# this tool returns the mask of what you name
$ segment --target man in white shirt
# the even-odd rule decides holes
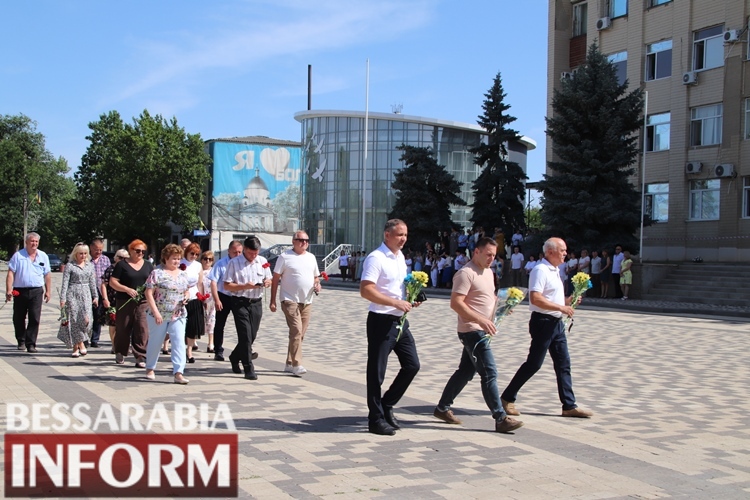
[[[517,245],[513,247],[513,252],[510,259],[511,261],[511,278],[512,286],[521,286],[522,282],[522,276],[524,260],[524,257],[522,253],[520,253],[520,249]]]
[[[593,250],[590,264],[591,270],[591,279],[593,287],[590,294],[594,297],[600,297],[601,275],[601,268],[602,260],[599,256],[597,250]]]
[[[401,317],[412,309],[412,304],[404,299],[406,270],[405,260],[401,250],[406,242],[408,233],[406,224],[397,218],[387,221],[384,230],[384,241],[379,248],[369,254],[363,265],[360,288],[361,296],[371,302],[367,319],[368,359],[366,376],[367,380],[368,426],[369,432],[380,435],[393,435],[400,426],[393,413],[393,407],[402,397],[419,370],[420,365],[413,336],[410,331],[408,319],[404,321],[400,337],[398,329]],[[381,397],[381,387],[384,380],[388,357],[392,351],[396,351],[401,367],[389,389]]]
[[[615,291],[615,297],[619,299],[623,296],[622,290],[620,286],[620,276],[622,263],[624,260],[624,256],[621,245],[616,245],[615,252],[612,261],[612,279],[614,283]]]
[[[274,268],[269,309],[275,313],[277,309],[276,303],[277,291],[281,283],[281,308],[285,316],[289,331],[288,349],[285,367],[285,371],[299,377],[308,371],[301,364],[301,345],[310,322],[313,294],[317,294],[320,290],[320,274],[317,261],[314,255],[306,251],[309,245],[309,237],[305,231],[297,231],[293,237],[293,248],[280,255],[277,260]]]
[[[532,312],[529,324],[531,343],[528,356],[504,391],[501,397],[503,407],[508,415],[516,416],[520,414],[515,405],[517,395],[523,385],[541,368],[548,350],[552,358],[556,376],[563,417],[589,417],[593,415],[591,411],[578,408],[572,388],[571,367],[563,318],[573,316],[574,310],[571,306],[572,297],[565,297],[563,284],[558,271],[558,266],[564,261],[567,251],[565,242],[559,238],[551,238],[544,243],[545,258],[531,271],[529,286],[529,308]]]
[[[240,364],[244,367],[244,377],[249,380],[258,380],[252,361],[253,355],[252,346],[256,338],[262,316],[262,308],[263,288],[270,287],[272,283],[269,265],[264,257],[258,255],[261,245],[260,240],[255,236],[250,236],[244,240],[242,254],[230,260],[224,278],[224,287],[233,297],[232,311],[238,336],[238,341],[235,348],[229,356],[233,373],[241,373]]]

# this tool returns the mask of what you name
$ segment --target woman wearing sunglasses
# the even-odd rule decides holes
[[[202,271],[201,270],[200,280],[203,284],[203,289],[205,294],[209,294],[209,297],[203,301],[204,313],[204,319],[205,331],[208,336],[208,340],[207,353],[214,353],[214,337],[213,333],[216,320],[216,313],[215,302],[210,292],[210,282],[209,275],[214,263],[214,253],[209,250],[202,253],[201,259]]]
[[[147,248],[143,241],[136,239],[131,242],[128,247],[129,257],[120,261],[116,264],[108,284],[116,291],[116,329],[115,342],[116,364],[124,364],[124,359],[128,354],[128,346],[132,345],[136,367],[145,368],[145,363],[148,340],[148,331],[147,314],[148,306],[143,293],[147,279],[153,270],[153,265],[144,259]]]
[[[187,346],[187,363],[194,363],[193,348],[196,347],[196,340],[200,338],[205,332],[204,316],[202,301],[198,299],[198,294],[204,294],[203,283],[201,280],[202,268],[200,261],[198,259],[201,253],[200,246],[196,243],[190,243],[184,250],[185,254],[180,263],[180,268],[184,270],[187,275],[190,286],[189,291],[189,300],[186,306],[187,316],[187,321],[185,334]]]

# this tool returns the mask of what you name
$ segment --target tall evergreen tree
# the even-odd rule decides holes
[[[490,90],[485,94],[486,98],[482,106],[484,113],[478,117],[478,123],[486,132],[488,136],[487,142],[469,150],[475,155],[474,163],[484,168],[473,184],[474,199],[472,221],[475,225],[483,227],[489,235],[495,227],[501,227],[505,235],[513,234],[515,228],[525,228],[524,206],[525,192],[524,181],[527,177],[520,165],[509,160],[507,146],[509,142],[520,138],[518,132],[507,126],[517,119],[505,113],[511,108],[504,102],[506,95],[502,86],[501,76],[498,72]]]
[[[391,186],[396,192],[396,200],[387,218],[398,218],[404,220],[408,226],[409,234],[408,248],[421,248],[425,241],[434,241],[438,230],[448,230],[453,226],[450,205],[466,205],[465,201],[457,195],[462,185],[435,158],[433,152],[430,148],[402,145],[396,148],[404,152],[400,159],[406,166],[394,174],[395,179]]]
[[[553,160],[548,163],[552,175],[545,175],[541,184],[542,198],[542,218],[549,235],[564,237],[569,248],[613,248],[618,243],[632,251],[637,250],[636,230],[640,223],[640,194],[629,178],[635,173],[634,163],[638,154],[637,142],[643,104],[642,92],[639,88],[627,93],[627,82],[620,84],[614,67],[594,43],[588,50],[586,62],[569,81],[564,81],[560,91],[555,89],[552,104],[554,115],[547,119],[547,134],[552,142]]]

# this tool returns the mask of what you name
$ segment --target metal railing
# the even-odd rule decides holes
[[[270,247],[261,251],[260,255],[264,257],[269,261],[273,260],[286,251],[294,247],[292,244],[278,244]]]
[[[351,255],[352,251],[358,248],[350,244],[340,244],[324,257],[323,262],[323,271],[327,273],[334,271],[339,272],[338,259],[342,252],[343,251],[346,255]]]

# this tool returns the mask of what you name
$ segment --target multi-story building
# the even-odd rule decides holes
[[[400,159],[402,152],[396,148],[403,144],[419,147],[429,147],[434,151],[437,161],[463,185],[459,194],[469,206],[473,203],[472,185],[480,173],[480,168],[474,164],[474,155],[468,150],[487,140],[486,131],[477,125],[391,113],[369,113],[366,142],[365,137],[365,112],[352,111],[309,110],[296,113],[294,118],[301,122],[303,153],[300,179],[302,194],[302,225],[314,243],[336,245],[345,243],[372,249],[381,242],[383,227],[395,201],[395,193],[391,186],[395,173],[404,166]],[[536,144],[531,138],[523,137],[506,145],[509,159],[519,164],[525,173],[527,152],[536,148]],[[467,229],[471,227],[471,207],[453,206],[451,220]],[[433,228],[437,231],[449,228]]]
[[[614,63],[623,82],[627,79],[630,89],[641,87],[647,93],[646,108],[637,176],[632,179],[645,194],[645,213],[655,222],[644,229],[642,243],[644,261],[686,261],[700,255],[705,261],[750,262],[750,52],[748,44],[749,0],[550,0],[548,52],[548,115],[552,115],[551,99],[555,88],[559,88],[561,79],[574,77],[575,69],[584,63],[588,46],[597,41],[601,51]],[[548,142],[546,154],[549,161],[552,155],[552,145]]]

